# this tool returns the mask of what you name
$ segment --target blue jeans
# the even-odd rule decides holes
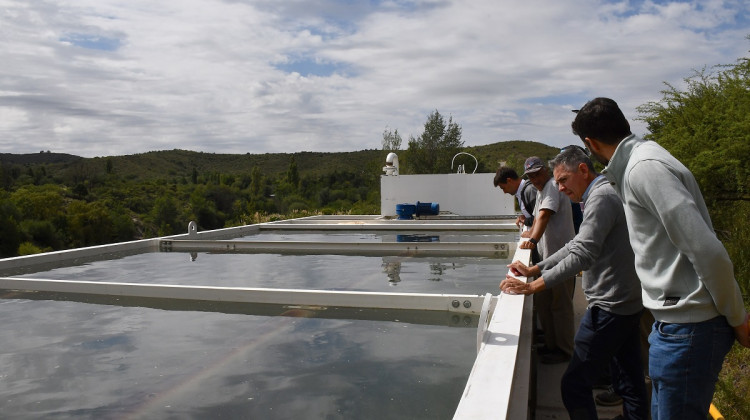
[[[578,332],[575,337],[575,349],[571,360],[561,382],[561,391],[563,402],[572,420],[587,419],[597,419],[597,412],[592,392],[593,386],[603,373],[612,372],[612,382],[616,392],[623,398],[623,414],[626,419],[646,419],[648,415],[648,405],[640,347],[640,324],[641,312],[631,315],[619,315],[608,312],[597,307],[591,307],[582,317]]]
[[[649,337],[650,348],[649,353],[649,372],[652,382],[652,398],[651,411],[653,420],[678,419],[706,419],[712,399],[716,382],[724,360],[734,341],[734,331],[722,315],[709,320],[697,323],[672,324],[656,321]]]

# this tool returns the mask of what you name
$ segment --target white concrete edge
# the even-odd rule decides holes
[[[530,387],[531,355],[531,296],[500,294],[496,296],[497,301],[479,351],[458,406],[453,418],[458,420],[523,419],[527,418]],[[530,250],[525,250],[517,247],[513,259],[530,263]]]

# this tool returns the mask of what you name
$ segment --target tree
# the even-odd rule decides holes
[[[33,244],[40,247],[40,250],[45,252],[48,251],[62,249],[65,243],[64,233],[58,229],[52,221],[48,220],[43,220],[27,219],[20,223],[21,230],[25,233],[27,241],[29,238]],[[19,251],[19,254],[24,254]]]
[[[290,159],[290,162],[286,178],[287,182],[292,186],[293,191],[296,191],[299,185],[300,177],[296,161],[293,154]]]
[[[224,227],[224,221],[220,214],[218,214],[215,203],[206,197],[206,186],[201,186],[192,190],[189,201],[191,216],[197,223],[200,228],[205,230],[216,229]]]
[[[250,185],[249,185],[251,197],[253,198],[257,198],[261,197],[263,184],[263,175],[260,168],[257,166],[253,166],[251,173]]]
[[[648,103],[638,108],[651,133],[645,137],[657,141],[688,167],[697,179],[707,201],[711,205],[718,201],[750,200],[750,168],[746,163],[750,161],[750,59],[742,58],[734,65],[717,67],[723,69],[716,74],[708,73],[703,69],[690,78],[685,79],[687,90],[683,92],[668,84],[661,101]]]
[[[10,199],[21,214],[23,219],[49,220],[53,220],[59,217],[64,217],[64,203],[63,190],[60,186],[54,185],[45,185],[43,186],[25,186],[17,190],[10,195]]]
[[[638,108],[640,119],[646,122],[650,133],[646,137],[659,143],[690,169],[700,186],[709,209],[714,227],[725,246],[735,266],[735,275],[745,295],[750,293],[750,248],[746,245],[750,237],[750,168],[746,165],[750,158],[750,58],[741,58],[733,65],[717,66],[717,73],[710,73],[703,69],[685,80],[686,90],[682,91],[668,84],[661,101],[648,103]]]
[[[115,204],[111,210],[103,200],[90,203],[74,199],[68,206],[67,215],[67,222],[68,230],[73,246],[77,247],[102,244],[131,239],[135,232],[132,220],[124,209]]]
[[[392,132],[387,126],[383,133],[382,146],[383,151],[396,151],[400,149],[402,143],[402,139],[397,129]]]
[[[179,213],[175,200],[169,195],[163,195],[155,199],[153,210],[151,212],[157,232],[158,236],[172,235],[180,232],[182,227],[178,221]]]
[[[23,217],[12,201],[8,199],[7,194],[0,190],[0,237],[3,239],[0,242],[0,257],[8,257],[17,255],[17,250],[23,239],[23,235],[18,225],[19,220]]]
[[[461,138],[461,127],[452,121],[452,116],[450,116],[447,124],[441,114],[436,110],[428,116],[424,128],[424,132],[417,138],[410,137],[407,153],[407,162],[411,173],[448,173],[450,169],[450,163],[453,156],[460,151],[464,144]]]

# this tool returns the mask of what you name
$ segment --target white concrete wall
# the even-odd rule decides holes
[[[381,176],[381,216],[396,216],[396,205],[405,203],[412,204],[418,202],[425,202],[438,203],[441,212],[448,211],[458,215],[467,216],[508,215],[515,214],[514,197],[493,186],[494,173],[467,174],[463,173],[448,174]]]
[[[536,381],[532,374],[532,321],[533,295],[510,295],[501,293],[496,296],[496,305],[487,323],[478,327],[479,347],[477,357],[469,377],[461,400],[452,420],[489,420],[502,419],[513,420],[530,418],[528,410],[529,396],[534,394]],[[530,250],[517,248],[513,259],[529,264],[531,256]],[[532,279],[507,273],[525,282]]]

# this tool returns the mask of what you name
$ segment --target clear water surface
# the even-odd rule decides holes
[[[81,302],[2,290],[0,310],[4,328],[0,330],[2,343],[0,401],[4,418],[33,419],[223,419],[450,419],[456,408],[475,358],[475,324],[461,328],[462,323],[439,325],[400,321],[318,317],[315,308],[286,308],[277,316],[198,310]],[[495,292],[508,261],[483,258],[427,258],[318,255],[175,253],[139,254],[24,275],[36,278],[195,285],[397,292],[481,294]]]

